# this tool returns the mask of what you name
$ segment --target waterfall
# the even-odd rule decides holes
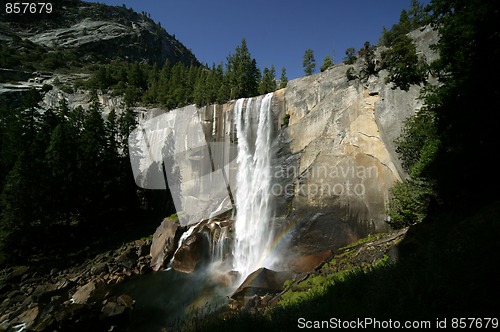
[[[225,253],[227,238],[228,227],[219,226],[219,228],[214,229],[213,234],[211,241],[211,256],[213,262],[222,262],[225,258]]]
[[[238,149],[237,160],[238,166],[236,200],[237,211],[234,228],[235,232],[235,242],[233,250],[234,269],[239,272],[242,280],[252,272],[263,266],[265,260],[269,254],[269,246],[273,236],[270,221],[272,216],[270,203],[271,185],[271,138],[272,122],[270,106],[273,94],[269,93],[263,97],[237,100],[234,109],[235,123],[238,142]],[[247,102],[244,113],[245,100]]]

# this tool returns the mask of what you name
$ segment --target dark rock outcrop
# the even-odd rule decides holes
[[[72,299],[74,303],[79,304],[86,304],[95,303],[104,299],[107,293],[107,286],[105,280],[95,280],[89,282],[80,288],[73,294]]]
[[[180,272],[189,273],[194,271],[209,260],[209,255],[210,245],[206,236],[202,233],[194,233],[187,237],[183,242],[176,253],[172,262],[172,268]]]
[[[164,267],[169,262],[177,248],[179,239],[186,228],[181,226],[177,218],[165,218],[155,231],[150,250],[151,261],[150,265],[153,270],[157,271]]]
[[[231,296],[234,299],[242,299],[240,298],[256,295],[274,294],[282,291],[284,287],[284,282],[292,277],[293,273],[286,271],[275,271],[264,268],[260,268],[249,275]]]

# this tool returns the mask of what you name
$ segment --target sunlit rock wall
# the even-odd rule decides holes
[[[289,119],[289,126],[280,131],[276,144],[276,193],[283,188],[282,195],[277,196],[277,216],[286,216],[285,227],[293,228],[292,244],[302,255],[314,252],[327,247],[334,248],[344,245],[370,233],[387,230],[386,213],[389,190],[394,183],[405,176],[395,151],[393,140],[400,134],[403,120],[421,106],[417,99],[419,88],[413,88],[409,91],[394,90],[382,83],[384,72],[365,83],[348,81],[345,74],[348,66],[341,64],[323,73],[290,82],[284,93],[285,112]]]

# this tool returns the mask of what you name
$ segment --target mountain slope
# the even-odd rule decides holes
[[[13,69],[32,70],[55,70],[63,68],[79,67],[98,62],[107,62],[111,60],[127,60],[151,63],[156,63],[161,66],[168,58],[172,63],[181,62],[187,65],[200,63],[190,50],[163,29],[160,24],[155,23],[146,13],[139,14],[125,7],[111,6],[74,0],[54,2],[51,14],[7,14],[3,12],[0,17],[0,39],[3,43],[0,47],[0,67]]]

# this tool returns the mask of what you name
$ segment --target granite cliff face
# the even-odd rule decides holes
[[[384,73],[380,73],[379,77],[371,77],[368,83],[347,80],[345,74],[348,66],[341,64],[324,73],[291,82],[282,95],[285,106],[282,112],[289,116],[289,126],[279,133],[276,143],[276,163],[294,171],[291,176],[283,177],[283,186],[294,187],[293,193],[277,197],[278,215],[285,216],[287,226],[295,227],[292,243],[296,245],[300,254],[310,254],[325,248],[334,249],[372,233],[387,230],[386,215],[388,192],[394,183],[405,176],[394,149],[393,139],[399,135],[403,121],[421,106],[417,98],[419,90],[416,86],[409,91],[394,90],[383,82]]]

